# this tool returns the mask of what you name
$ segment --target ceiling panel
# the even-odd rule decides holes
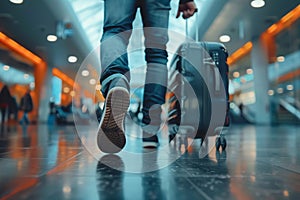
[[[75,23],[69,19],[68,12],[64,12],[61,16],[57,16],[44,0],[36,0],[24,1],[24,3],[19,5],[13,4],[6,0],[4,1],[0,1],[0,31],[2,32],[32,52],[45,60],[50,68],[55,67],[60,69],[71,77],[74,78],[79,65],[77,64],[71,64],[67,62],[67,57],[70,55],[75,55],[79,57],[79,62],[82,61],[85,56],[85,52],[81,49],[84,45],[84,41],[81,41],[81,46],[78,45],[79,41],[78,32],[74,26],[74,33],[71,37],[64,39],[59,38],[55,43],[49,43],[46,39],[48,34],[56,34],[57,30],[57,23],[61,21],[66,21],[71,23]],[[57,3],[55,7],[60,7]]]
[[[229,0],[205,34],[203,40],[214,41],[218,41],[220,36],[224,34],[227,34],[231,36],[231,41],[225,44],[229,51],[229,53],[232,53],[249,41],[252,41],[260,36],[260,34],[299,4],[300,0],[286,1],[287,0],[266,1],[266,5],[261,8],[252,8],[250,5],[251,0]]]

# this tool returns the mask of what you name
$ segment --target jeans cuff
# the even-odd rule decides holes
[[[123,75],[119,73],[115,74],[114,74],[108,77],[102,81],[101,86],[101,91],[104,97],[106,98],[106,96],[108,92],[110,85],[110,84],[112,81],[113,80],[117,78],[119,79],[120,78],[125,79],[123,80],[127,81],[126,77]]]

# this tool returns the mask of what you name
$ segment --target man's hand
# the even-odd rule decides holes
[[[176,17],[177,18],[179,17],[182,12],[182,16],[185,20],[186,19],[194,15],[195,12],[197,12],[197,8],[195,3],[192,1],[184,3],[179,4],[179,5]]]

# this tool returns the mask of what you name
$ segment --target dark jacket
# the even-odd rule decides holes
[[[8,107],[9,103],[10,102],[12,97],[11,96],[11,95],[7,86],[5,85],[2,89],[0,93],[0,107]]]
[[[11,97],[11,99],[9,103],[9,107],[10,113],[16,113],[18,111],[18,107],[19,108],[15,97]]]
[[[20,105],[20,109],[24,111],[25,112],[31,112],[33,109],[33,104],[32,99],[29,93],[27,93],[22,97]]]

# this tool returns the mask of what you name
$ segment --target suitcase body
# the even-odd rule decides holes
[[[169,71],[169,81],[168,86],[169,90],[167,98],[168,108],[168,125],[170,134],[176,134],[182,126],[181,133],[184,128],[189,136],[195,138],[201,138],[203,142],[207,135],[216,135],[216,130],[220,127],[229,126],[228,107],[229,103],[228,84],[228,69],[227,60],[228,54],[226,49],[223,44],[211,42],[186,42],[179,47],[176,54],[173,59]]]

